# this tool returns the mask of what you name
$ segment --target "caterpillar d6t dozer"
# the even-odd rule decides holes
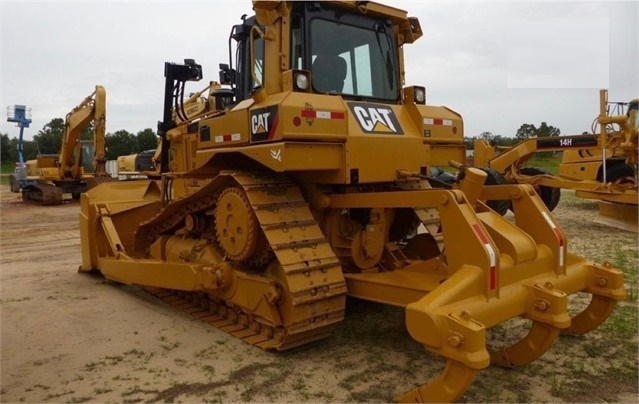
[[[448,108],[426,105],[424,87],[404,87],[403,47],[422,37],[419,21],[400,10],[371,2],[253,2],[255,14],[232,28],[230,42],[236,48],[229,64],[220,65],[220,86],[211,86],[207,107],[189,117],[185,110],[184,83],[202,78],[202,68],[191,59],[182,64],[165,63],[165,107],[158,131],[162,140],[161,179],[105,183],[83,194],[81,204],[82,272],[98,271],[111,280],[140,286],[231,334],[264,349],[286,350],[327,336],[344,320],[346,295],[405,308],[409,334],[431,351],[448,359],[442,374],[433,381],[398,397],[402,401],[452,401],[463,395],[477,371],[494,363],[507,366],[523,365],[540,357],[561,333],[584,334],[601,324],[625,295],[622,273],[608,264],[596,265],[568,252],[568,242],[559,225],[529,185],[482,186],[487,174],[477,169],[460,167],[464,176],[458,189],[437,188],[442,184],[429,178],[429,167],[464,157],[461,116]],[[519,316],[533,321],[529,334],[512,346],[490,354],[486,345],[486,329]],[[579,291],[593,296],[590,305],[571,319],[566,298]],[[487,207],[482,201],[510,199],[516,218],[510,222]]]

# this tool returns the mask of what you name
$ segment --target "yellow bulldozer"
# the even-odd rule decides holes
[[[142,177],[154,178],[159,176],[161,151],[161,142],[159,142],[156,149],[148,150],[138,153],[120,156],[117,157],[117,172],[120,179],[138,179]],[[220,99],[219,94],[224,91],[229,91],[229,89],[223,89],[219,83],[212,81],[203,89],[193,94],[186,100],[175,106],[172,110],[172,121],[177,125],[184,121],[189,120],[210,110],[216,101],[216,93]],[[218,108],[223,109],[224,107],[218,105]]]
[[[20,182],[23,200],[48,205],[59,204],[63,202],[63,194],[68,193],[72,195],[73,199],[80,199],[80,194],[95,185],[98,181],[108,179],[110,175],[106,171],[105,128],[106,114],[106,92],[103,86],[96,84],[95,91],[84,99],[79,105],[75,107],[66,115],[63,135],[59,154],[40,154],[36,159],[26,161],[26,178]],[[80,141],[80,133],[93,122],[93,139],[89,141]]]
[[[373,2],[302,2],[254,1],[255,14],[232,27],[229,64],[220,64],[220,88],[212,90],[208,107],[189,117],[183,113],[185,83],[202,79],[202,67],[189,58],[183,64],[165,63],[164,116],[157,129],[162,142],[160,178],[100,184],[82,195],[80,221],[83,254],[79,272],[99,272],[112,281],[143,286],[158,297],[255,346],[270,350],[286,350],[327,337],[345,318],[346,295],[405,308],[408,333],[424,347],[448,360],[440,377],[396,397],[401,401],[454,401],[466,391],[477,371],[490,365],[519,366],[533,361],[546,352],[561,333],[583,334],[599,326],[626,295],[622,273],[608,263],[596,264],[570,253],[564,232],[529,184],[485,187],[486,172],[454,163],[465,155],[462,139],[463,123],[461,116],[449,108],[427,105],[424,87],[404,85],[403,48],[422,36],[419,20],[398,9]],[[529,334],[513,345],[490,353],[486,344],[487,329],[519,316],[533,321]],[[462,172],[459,189],[447,188],[430,176],[429,168],[449,161]],[[516,215],[514,221],[506,220],[482,201],[508,198]],[[592,296],[591,303],[578,315],[568,311],[568,295],[582,292]],[[179,124],[174,118],[175,111],[183,115]]]
[[[142,152],[123,156],[118,156],[116,160],[117,174],[120,179],[133,179],[152,176],[157,176],[159,172],[159,168],[157,160],[160,154],[160,149],[151,149]]]

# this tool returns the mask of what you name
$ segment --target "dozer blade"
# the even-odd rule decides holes
[[[637,205],[599,201],[598,204],[599,210],[599,214],[595,221],[599,223],[635,233],[639,232],[638,217],[638,207]]]

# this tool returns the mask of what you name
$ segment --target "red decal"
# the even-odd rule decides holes
[[[490,289],[492,290],[496,288],[496,278],[497,276],[496,269],[494,266],[490,268]]]
[[[562,247],[564,246],[564,236],[562,232],[558,227],[554,227],[553,229],[557,236],[559,242],[559,246]]]
[[[279,120],[279,115],[278,113],[275,117],[268,136],[268,140],[272,140],[277,130],[277,128]]]
[[[480,240],[483,244],[489,244],[489,241],[479,224],[473,224],[472,226]]]

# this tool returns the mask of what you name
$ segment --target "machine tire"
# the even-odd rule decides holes
[[[624,163],[619,163],[608,167],[607,174],[607,181],[617,184],[632,184],[636,183],[634,175],[634,171],[631,167]]]
[[[494,185],[505,185],[509,182],[499,173],[495,170],[487,167],[485,167],[480,169],[485,172],[486,172],[487,176],[486,180],[485,185],[489,186]],[[486,205],[496,212],[503,216],[507,213],[511,205],[510,200],[490,200],[486,202]]]
[[[558,204],[560,200],[561,194],[561,190],[557,188],[545,186],[533,186],[549,211],[553,211]],[[548,174],[547,172],[541,169],[534,167],[522,167],[519,171],[520,174],[531,176],[539,175]]]
[[[430,168],[432,177],[439,181],[440,181],[449,185],[453,184],[457,181],[457,177],[451,173],[443,170],[440,168],[436,167],[432,167]]]

